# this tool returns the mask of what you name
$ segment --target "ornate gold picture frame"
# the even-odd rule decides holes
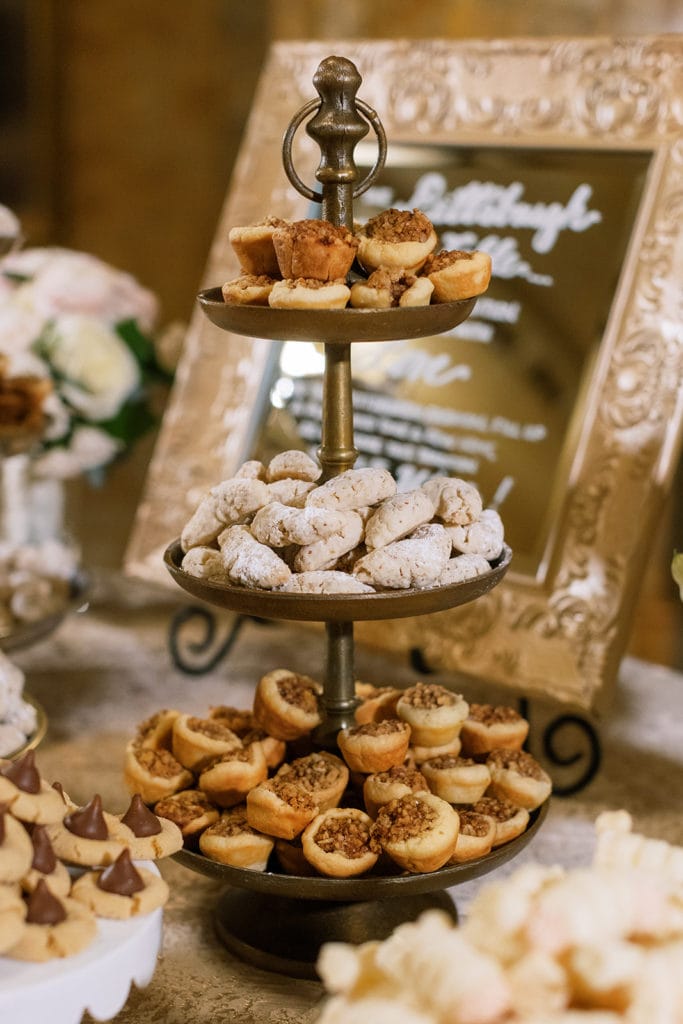
[[[380,114],[391,149],[497,151],[543,155],[569,154],[578,167],[599,155],[642,161],[636,201],[631,202],[627,233],[607,283],[609,300],[592,350],[585,355],[558,451],[541,545],[533,561],[521,557],[498,588],[469,606],[417,619],[357,624],[357,639],[393,651],[418,651],[425,664],[501,684],[528,695],[545,694],[583,708],[595,708],[609,696],[625,646],[651,534],[679,457],[683,425],[683,126],[683,39],[672,37],[478,41],[401,41],[274,44],[263,72],[231,186],[209,258],[203,286],[221,284],[239,270],[227,241],[229,227],[258,221],[268,213],[293,220],[311,214],[288,182],[281,165],[282,134],[293,114],[311,99],[311,79],[322,57],[335,51],[355,62],[363,80],[358,96]],[[279,354],[272,343],[226,334],[213,326],[195,310],[172,396],[161,430],[126,558],[127,572],[167,583],[161,552],[184,524],[199,493],[228,475],[253,452],[262,431]],[[554,293],[568,311],[601,282],[596,254],[586,277],[570,276],[572,291],[563,295],[560,277]],[[313,180],[317,157],[314,144],[300,131],[295,144],[296,165],[303,180]],[[529,447],[527,471],[534,475],[534,449]]]

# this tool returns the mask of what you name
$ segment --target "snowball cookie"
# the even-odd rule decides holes
[[[390,473],[386,470],[373,467],[347,470],[331,478],[312,491],[307,498],[306,505],[344,510],[356,510],[375,505],[396,493],[396,482]]]
[[[357,232],[358,244],[358,261],[368,273],[381,267],[393,269],[399,268],[408,273],[414,273],[420,269],[429,255],[437,245],[438,239],[432,223],[424,213],[418,210],[400,210],[391,208],[368,220]]]
[[[423,488],[398,493],[384,500],[368,518],[365,525],[365,544],[368,549],[375,549],[404,538],[420,526],[430,522],[434,515],[435,507],[431,497]]]
[[[434,284],[433,302],[451,302],[475,297],[485,292],[490,282],[492,262],[489,254],[479,251],[468,252],[456,250],[449,251],[444,250],[429,256],[421,272]]]
[[[364,526],[362,518],[355,512],[350,510],[338,511],[329,509],[325,511],[341,516],[339,526],[325,538],[302,546],[294,556],[292,568],[299,573],[330,569],[334,568],[340,558],[357,548],[363,538]],[[312,512],[316,506],[308,506],[304,511]]]
[[[504,527],[500,516],[494,509],[484,509],[476,521],[467,526],[446,526],[454,551],[467,554],[480,554],[490,561],[494,560],[502,554],[504,539]]]
[[[373,550],[359,559],[353,569],[353,574],[362,581],[375,586],[393,589],[423,588],[435,585],[444,571],[451,552],[451,541],[444,526],[438,524],[428,524],[420,527],[407,538]]]
[[[322,470],[320,465],[305,452],[297,449],[290,449],[277,454],[270,461],[267,466],[265,479],[269,484],[280,480],[291,479],[312,482],[319,480]]]
[[[478,519],[482,511],[482,499],[475,485],[459,478],[452,477],[436,476],[424,482],[421,489],[427,493],[434,503],[434,514],[447,525],[459,525],[466,526]]]
[[[289,567],[269,546],[259,543],[246,526],[236,525],[230,527],[221,534],[219,540],[224,564],[230,580],[248,587],[267,589],[273,589],[282,585],[289,579],[291,572]]]

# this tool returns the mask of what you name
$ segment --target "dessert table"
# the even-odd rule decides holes
[[[174,597],[132,580],[97,586],[89,609],[66,620],[52,636],[12,657],[26,674],[26,690],[45,708],[50,726],[36,755],[44,777],[60,781],[75,801],[84,802],[99,791],[108,810],[122,811],[128,803],[121,776],[124,746],[138,723],[163,706],[201,714],[213,703],[249,707],[255,682],[264,673],[279,666],[320,677],[324,664],[325,635],[321,628],[245,620],[227,657],[206,674],[190,676],[175,668],[167,647],[171,617],[183,606]],[[461,916],[466,915],[468,903],[481,886],[529,860],[573,866],[588,863],[592,854],[594,818],[604,809],[625,808],[633,815],[635,830],[679,844],[683,843],[683,749],[680,740],[683,717],[683,673],[627,657],[622,664],[616,698],[596,726],[603,746],[600,770],[587,786],[571,797],[553,799],[545,823],[526,850],[495,874],[466,883],[451,891]],[[321,985],[261,971],[234,958],[214,936],[211,913],[222,885],[168,860],[159,865],[172,891],[165,913],[162,952],[155,975],[146,990],[133,990],[125,1006],[114,1019],[117,1024],[182,1024],[191,1019],[213,1024],[232,1019],[240,1024],[306,1024],[315,1020],[323,993]],[[356,677],[377,685],[410,685],[421,676],[406,662],[360,645],[355,654]],[[429,680],[457,687],[470,699],[514,704],[516,698],[507,691],[435,673]],[[565,709],[533,700],[531,711],[531,751],[543,725]]]

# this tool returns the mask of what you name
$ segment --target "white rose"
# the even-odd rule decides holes
[[[6,302],[4,295],[0,303],[0,349],[4,354],[11,355],[19,350],[27,351],[40,336],[46,322],[44,317],[36,310],[25,305],[14,295]]]
[[[36,459],[33,466],[33,472],[36,477],[53,477],[63,479],[68,479],[101,467],[109,463],[122,449],[121,443],[97,427],[78,426],[73,433],[69,447],[54,447]]]
[[[45,353],[57,372],[65,378],[59,389],[63,398],[88,420],[99,421],[108,419],[116,414],[127,397],[140,385],[140,372],[138,364],[128,348],[115,332],[97,320],[90,317],[73,315],[62,317],[47,340]]]

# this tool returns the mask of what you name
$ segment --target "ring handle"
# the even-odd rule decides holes
[[[330,57],[322,61],[313,80],[321,99],[307,102],[295,115],[284,134],[282,152],[284,169],[289,181],[300,194],[311,201],[322,203],[322,218],[353,231],[352,201],[366,191],[376,178],[386,159],[387,143],[383,126],[376,112],[367,104],[355,96],[362,80],[354,64],[345,58]],[[317,192],[305,185],[293,165],[292,146],[294,135],[303,121],[312,114],[306,128],[307,133],[319,143],[321,160],[315,177],[322,185],[322,192]],[[378,154],[374,165],[362,181],[356,185],[358,174],[353,157],[353,151],[358,141],[366,135],[371,125],[378,140]]]

